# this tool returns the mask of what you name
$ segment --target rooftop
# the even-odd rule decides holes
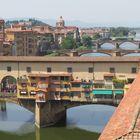
[[[140,57],[136,56],[137,57],[131,57],[127,56],[123,57],[86,57],[88,56],[76,57],[60,56],[54,56],[56,57],[48,56],[42,56],[44,57],[40,56],[0,56],[0,62],[54,62],[61,63],[65,62],[78,63],[92,63],[90,62],[102,63],[107,62],[112,63],[116,62],[117,63],[129,63],[140,62]]]

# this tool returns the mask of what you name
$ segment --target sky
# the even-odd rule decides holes
[[[78,20],[89,23],[101,23],[105,25],[107,24],[114,25],[119,24],[121,25],[140,26],[140,0],[0,0],[0,6],[1,4],[0,13],[0,18],[4,18],[5,19],[9,18],[24,17],[30,17],[44,19],[57,19],[60,15],[61,17],[62,15],[65,20]]]

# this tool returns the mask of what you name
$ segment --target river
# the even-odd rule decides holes
[[[0,106],[3,105],[3,107],[0,111],[0,140],[11,140],[9,139],[16,140],[97,140],[99,136],[102,131],[115,110],[115,107],[103,105],[89,105],[77,107],[72,108],[67,110],[67,121],[66,126],[61,126],[39,129],[36,128],[34,124],[34,114],[23,108],[18,105],[12,103],[0,102]],[[120,47],[124,49],[138,49],[138,47],[134,44],[127,42],[123,44]],[[105,54],[100,53],[89,53],[82,56],[110,56]],[[103,49],[112,49],[115,47],[111,44],[107,43],[103,45],[102,46]],[[140,56],[140,53],[132,53],[134,54],[130,54],[127,56]]]
[[[99,132],[100,134],[111,116],[115,109],[115,107],[104,105],[89,105],[77,107],[72,108],[67,110],[67,121],[66,126],[60,127],[61,126],[40,129],[40,130],[35,127],[34,122],[34,114],[23,108],[18,105],[11,103],[6,103],[6,101],[4,106],[4,102],[0,102],[0,106],[3,105],[4,109],[2,108],[0,112],[0,139],[3,140],[11,140],[9,139],[16,140],[86,140],[97,140],[99,136]]]

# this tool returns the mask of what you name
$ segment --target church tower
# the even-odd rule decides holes
[[[64,28],[65,24],[65,21],[64,21],[62,16],[59,16],[61,17],[57,20],[56,25],[57,28]]]

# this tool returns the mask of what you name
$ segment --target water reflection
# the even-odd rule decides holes
[[[34,114],[23,108],[15,104],[11,103],[6,103],[5,101],[6,110],[4,111],[0,111],[0,131],[4,131],[17,133],[20,134],[32,132],[34,131]],[[0,102],[0,105],[4,104],[2,103],[4,102]]]
[[[76,127],[93,132],[97,132],[101,133],[109,119],[113,113],[115,109],[116,108],[112,106],[102,105],[87,105],[85,106],[75,107],[68,110],[68,116],[69,116],[67,120],[68,127]]]
[[[114,107],[101,105],[91,105],[76,107],[67,110],[67,125],[66,127],[62,127],[58,126],[59,127],[53,127],[49,128],[39,129],[34,126],[34,114],[19,106],[15,104],[11,103],[5,103],[6,107],[6,111],[0,111],[0,138],[7,140],[11,139],[11,138],[15,140],[44,140],[55,140],[72,140],[70,139],[83,140],[98,139],[99,135],[99,134],[93,132],[101,132],[105,126],[115,109]],[[1,101],[0,104],[1,106]]]
[[[98,53],[94,52],[96,53],[92,52],[94,53],[89,53],[81,55],[82,56],[97,56],[95,57],[100,56],[111,56],[111,55],[103,53]]]

